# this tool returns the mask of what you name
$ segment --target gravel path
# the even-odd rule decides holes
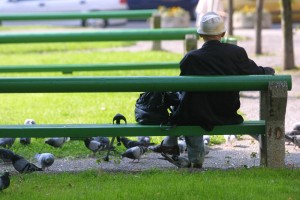
[[[95,158],[77,159],[57,159],[54,164],[50,167],[49,172],[76,171],[90,169],[98,169],[110,171],[141,171],[147,169],[176,169],[177,167],[160,158],[163,158],[158,154],[150,153],[146,153],[139,162],[134,163],[128,159],[124,159],[118,164],[112,159],[108,162],[97,163]],[[206,157],[204,165],[205,169],[213,168],[224,169],[241,167],[248,166],[246,167],[258,166],[259,162],[259,148],[258,143],[249,136],[242,136],[242,140],[237,141],[231,146],[226,146],[225,144],[212,146],[210,148],[210,152]],[[239,41],[239,45],[245,48],[248,53],[250,58],[254,60],[257,64],[264,66],[282,66],[281,54],[281,42],[282,34],[280,29],[263,30],[263,45],[262,49],[265,54],[261,56],[255,57],[252,52],[254,52],[254,30],[236,30],[234,34],[248,38],[247,40]],[[300,122],[300,72],[293,72],[293,89],[288,94],[288,100],[286,116],[286,131],[290,131],[295,123]],[[241,111],[246,114],[246,119],[259,119],[259,101],[257,92],[243,92],[241,100]],[[300,148],[296,148],[292,145],[286,144],[286,163],[288,167],[293,168],[293,167],[300,168]],[[162,43],[164,50],[180,53],[183,53],[183,41],[169,41]],[[138,42],[136,46],[132,47],[111,49],[110,50],[118,51],[122,50],[131,51],[141,51],[151,49],[151,42]],[[296,65],[300,66],[300,44],[300,32],[295,32],[294,37],[295,59]],[[11,171],[15,170],[9,165],[0,163],[1,169]],[[199,46],[203,43],[199,40]],[[285,72],[288,74],[291,72]]]

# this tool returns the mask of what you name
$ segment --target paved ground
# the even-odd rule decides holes
[[[225,144],[212,146],[210,148],[210,152],[206,157],[204,168],[218,168],[223,169],[247,166],[250,167],[259,165],[259,150],[258,143],[249,136],[243,136],[242,139],[236,142],[231,146],[226,146]],[[112,170],[139,171],[152,168],[167,169],[177,168],[166,161],[162,160],[160,154],[148,153],[137,163],[132,163],[131,160],[124,159],[117,165],[112,158],[110,162],[105,162],[97,163],[95,158],[80,159],[82,160],[65,159],[57,160],[50,169],[50,172],[73,171],[95,168],[106,170]],[[254,56],[254,30],[236,30],[234,34],[248,39],[239,41],[238,44],[246,49],[250,58],[260,65],[274,67],[281,66],[282,60],[282,34],[280,29],[263,30],[263,48],[264,55],[260,56]],[[286,71],[284,73],[293,75],[293,90],[288,95],[288,100],[286,118],[286,130],[290,131],[295,123],[300,123],[300,72],[290,72]],[[241,111],[246,114],[246,119],[258,119],[259,113],[258,93],[254,92],[243,93]],[[286,144],[286,164],[290,167],[300,167],[300,148],[296,148],[292,145]],[[163,49],[169,51],[183,53],[183,42],[179,41],[173,41],[171,42],[163,42]],[[296,65],[300,66],[300,32],[295,30],[294,37],[295,59]],[[112,50],[141,51],[151,49],[151,42],[139,42],[135,47],[114,49]],[[10,165],[0,164],[2,170],[13,170]],[[203,43],[199,40],[199,46]]]

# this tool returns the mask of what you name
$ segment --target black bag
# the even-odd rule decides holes
[[[159,125],[164,123],[168,123],[170,115],[171,110],[171,106],[177,106],[179,103],[179,95],[175,92],[143,92],[145,93],[141,93],[139,98],[137,99],[135,107],[135,116],[136,120],[139,124],[148,125]]]

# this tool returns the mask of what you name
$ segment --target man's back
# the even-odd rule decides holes
[[[204,45],[199,49],[188,53],[180,62],[181,76],[196,75],[204,75],[208,76],[221,75],[241,75],[264,74],[264,70],[263,67],[257,66],[253,61],[249,59],[244,49],[235,45],[223,43],[217,40],[212,40],[204,43]],[[191,125],[199,125],[207,130],[213,129],[214,125],[235,124],[243,122],[243,117],[236,113],[240,107],[239,92],[185,92],[183,96],[184,96],[178,111],[175,113],[174,118],[176,124]]]

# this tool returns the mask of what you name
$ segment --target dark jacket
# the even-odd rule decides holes
[[[257,66],[255,62],[249,59],[245,50],[239,46],[220,42],[216,40],[204,42],[202,48],[187,53],[180,63],[181,76],[198,75],[243,75],[274,74],[274,70],[272,68]],[[238,124],[243,122],[242,116],[237,113],[240,106],[239,92],[183,92],[182,100],[172,119],[172,124],[185,125],[198,125],[208,131],[212,130],[215,125]]]

